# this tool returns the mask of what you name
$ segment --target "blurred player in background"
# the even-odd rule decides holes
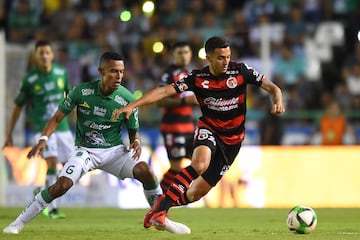
[[[31,127],[35,134],[34,135],[35,142],[39,140],[41,131],[47,122],[55,112],[59,103],[63,101],[70,88],[66,69],[53,63],[54,55],[51,43],[47,41],[38,41],[35,45],[35,51],[34,55],[36,64],[25,76],[22,80],[21,86],[15,100],[15,105],[12,111],[9,127],[5,140],[4,147],[13,145],[13,131],[22,109],[25,104],[30,105],[30,112],[28,117],[30,121]],[[47,187],[56,182],[57,176],[57,170],[56,168],[57,162],[65,163],[69,154],[71,153],[74,140],[67,120],[60,122],[54,134],[49,138],[46,149],[42,154],[46,161],[48,169],[46,175],[46,181],[45,186]],[[56,200],[48,206],[48,211],[44,211],[43,213],[53,219],[64,218],[64,214],[57,209]],[[34,192],[39,192],[41,188],[37,188]]]
[[[166,219],[169,208],[175,205],[185,205],[198,200],[209,192],[215,186],[230,167],[239,151],[245,136],[246,92],[246,84],[251,84],[262,88],[271,94],[273,102],[271,113],[280,114],[284,112],[282,100],[282,93],[279,87],[264,76],[245,64],[230,61],[231,52],[229,41],[222,37],[212,37],[205,42],[206,59],[210,65],[200,70],[193,70],[190,74],[176,82],[166,86],[157,88],[147,93],[137,100],[116,112],[115,117],[125,113],[128,118],[136,107],[141,106],[155,102],[166,97],[187,91],[193,91],[202,110],[202,115],[199,120],[195,134],[191,165],[183,169],[176,175],[167,192],[158,199],[152,208],[146,215],[144,219],[144,227],[148,228],[153,224],[157,230],[162,230],[167,227]]]
[[[15,220],[3,230],[4,233],[19,234],[25,224],[37,215],[55,199],[65,194],[85,173],[97,169],[101,169],[121,179],[132,178],[139,180],[143,185],[145,197],[151,207],[157,197],[163,193],[156,177],[147,163],[143,161],[138,161],[142,150],[139,133],[138,110],[134,109],[127,119],[123,116],[114,120],[112,116],[116,110],[120,109],[136,99],[133,94],[121,85],[125,69],[123,57],[115,52],[104,52],[100,59],[98,70],[102,80],[80,84],[73,89],[59,106],[57,111],[47,123],[38,142],[28,154],[28,158],[36,156],[45,150],[47,140],[53,133],[61,121],[75,108],[77,112],[75,148],[60,174],[59,178],[54,184],[37,194],[33,200]],[[165,219],[167,226],[166,230],[176,233],[180,230],[184,231],[181,224]],[[127,129],[131,147],[124,146],[121,134],[123,124]]]
[[[162,134],[165,146],[167,151],[170,167],[161,180],[160,184],[164,192],[169,188],[171,182],[175,176],[182,169],[185,158],[189,159],[191,156],[195,126],[193,119],[193,113],[192,104],[197,101],[192,92],[185,92],[183,93],[168,97],[163,99],[158,103],[163,109],[163,116],[160,125],[160,130]],[[191,46],[186,42],[176,42],[172,48],[173,63],[168,67],[162,76],[160,86],[165,86],[174,83],[183,78],[189,73],[187,68],[191,61],[192,55]]]

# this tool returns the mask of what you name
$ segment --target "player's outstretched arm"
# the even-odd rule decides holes
[[[142,96],[142,97],[135,101],[130,103],[126,106],[120,109],[119,109],[113,113],[112,118],[114,120],[118,119],[118,118],[123,112],[125,115],[126,119],[128,119],[132,113],[134,108],[141,106],[147,105],[158,101],[166,97],[176,94],[176,92],[175,88],[171,85],[166,85],[168,86],[160,87],[156,88],[148,92]]]
[[[11,117],[8,131],[5,140],[5,144],[4,142],[3,148],[5,148],[7,146],[11,146],[13,145],[13,141],[12,137],[13,131],[15,127],[17,121],[21,112],[22,107],[15,104],[14,108],[13,109]]]
[[[58,109],[52,117],[47,123],[45,127],[42,132],[42,136],[43,138],[39,140],[39,141],[31,150],[28,154],[27,156],[29,159],[36,156],[40,155],[44,150],[46,146],[47,137],[49,137],[56,129],[59,123],[64,119],[65,115],[62,111]]]
[[[285,108],[283,107],[282,94],[281,89],[269,79],[265,79],[261,86],[261,87],[272,95],[273,105],[271,111],[274,114],[281,114],[285,112]]]

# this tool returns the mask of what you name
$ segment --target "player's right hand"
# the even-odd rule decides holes
[[[45,150],[46,145],[46,141],[39,141],[39,143],[34,146],[30,151],[27,156],[28,160],[29,159],[33,157],[37,157],[41,155],[40,154]]]

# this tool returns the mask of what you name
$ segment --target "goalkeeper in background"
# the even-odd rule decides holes
[[[70,88],[66,69],[53,63],[54,55],[50,41],[38,41],[35,45],[35,56],[36,66],[29,71],[22,80],[20,88],[15,99],[15,104],[12,113],[9,126],[4,144],[4,148],[13,145],[12,135],[23,106],[27,103],[30,107],[29,117],[32,130],[35,132],[33,142],[39,141],[40,133],[46,123],[56,111],[58,104],[64,100],[65,95],[69,92]],[[58,161],[64,164],[72,150],[74,140],[68,122],[66,119],[59,123],[53,135],[48,139],[47,146],[42,155],[46,161],[48,169],[46,175],[45,188],[56,182],[57,176],[56,166]],[[58,210],[56,201],[53,201],[43,212],[43,214],[53,219],[64,218],[64,214]],[[40,192],[40,187],[35,189],[35,193]]]

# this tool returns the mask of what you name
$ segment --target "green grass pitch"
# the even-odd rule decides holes
[[[40,215],[26,225],[20,235],[10,235],[0,232],[0,239],[42,240],[61,239],[69,240],[76,239],[88,239],[144,240],[148,239],[165,240],[189,239],[194,240],[204,239],[208,240],[217,239],[225,240],[229,239],[260,240],[279,240],[304,239],[319,240],[360,239],[360,209],[315,209],[318,216],[318,225],[314,232],[304,235],[294,234],[287,229],[285,221],[288,209],[220,209],[198,208],[194,209],[186,208],[170,209],[169,218],[187,224],[192,230],[191,235],[176,235],[162,231],[157,231],[153,228],[145,230],[142,226],[143,215],[148,211],[146,209],[128,210],[105,208],[67,208],[62,210],[66,215],[66,219],[58,220],[52,220]],[[0,228],[2,229],[13,220],[21,210],[17,208],[0,208]]]

